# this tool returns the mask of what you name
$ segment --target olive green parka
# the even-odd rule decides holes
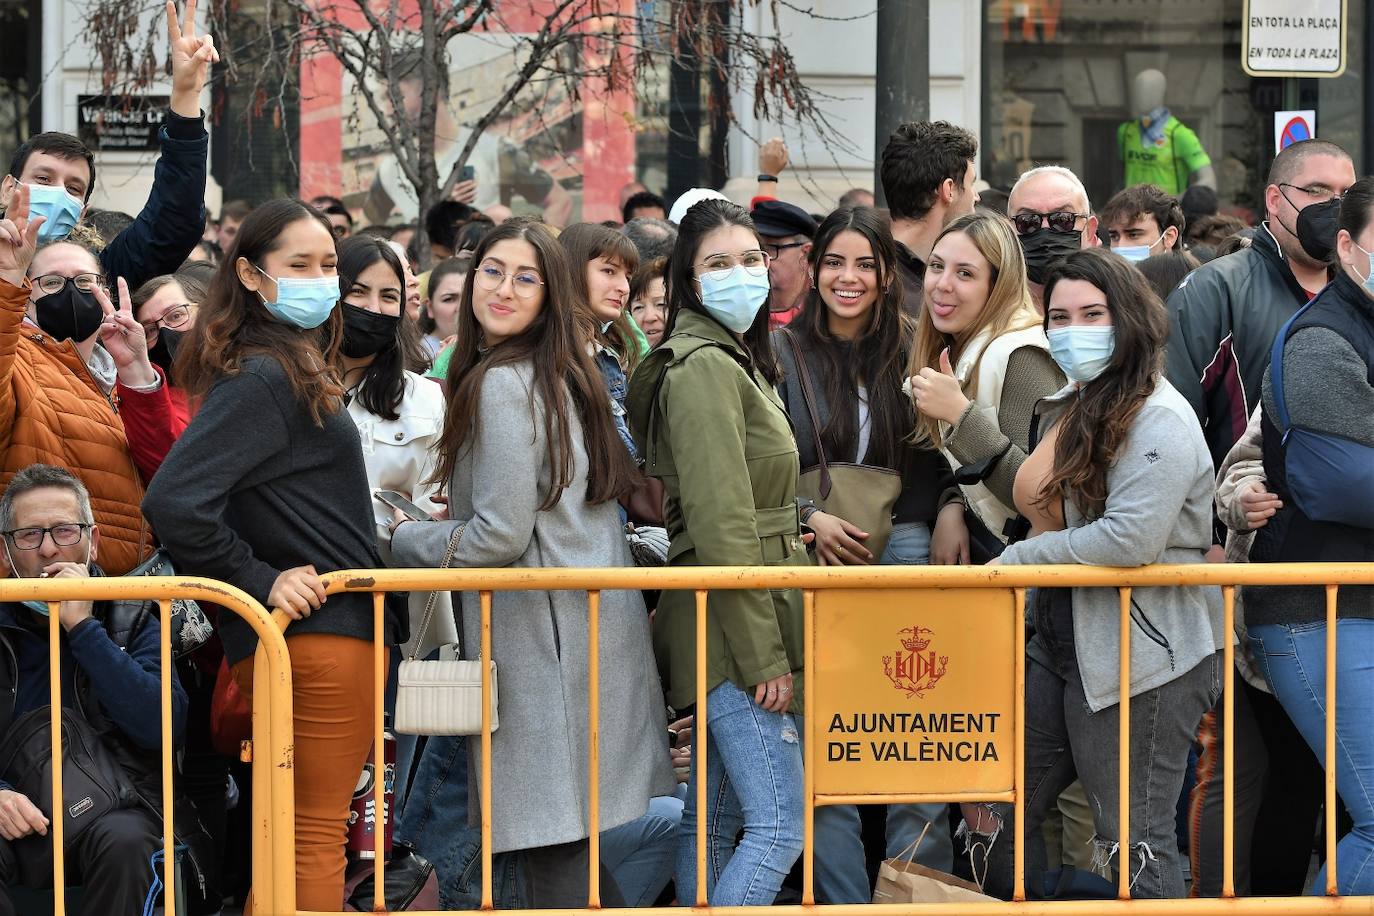
[[[799,461],[791,425],[775,390],[751,363],[742,345],[722,326],[699,312],[684,309],[678,314],[672,333],[644,359],[632,378],[627,404],[631,430],[648,474],[664,482],[670,566],[778,566],[811,564],[800,533],[796,495]],[[728,679],[744,690],[791,671],[794,690],[789,712],[803,713],[803,606],[798,590],[716,590],[709,595],[707,629],[707,691]],[[654,644],[669,703],[679,709],[695,703],[695,599],[692,591],[663,592],[655,615]]]

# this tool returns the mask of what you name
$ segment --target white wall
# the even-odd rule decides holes
[[[759,142],[778,135],[786,140],[792,163],[779,182],[778,196],[819,212],[833,207],[836,198],[851,187],[874,187],[875,149],[876,0],[814,0],[815,18],[783,6],[776,25],[808,86],[820,96],[819,105],[832,128],[827,136],[800,130],[795,123],[761,122],[754,119],[751,86],[736,94],[733,103],[741,123],[728,139],[730,181],[725,190],[733,199],[746,204],[755,191]],[[929,70],[931,119],[948,120],[981,134],[981,51],[980,4],[966,0],[930,0]],[[747,27],[763,35],[774,28],[768,4],[746,6]]]
[[[75,134],[77,130],[77,99],[79,95],[100,94],[99,61],[85,39],[86,5],[78,0],[43,0],[43,47],[42,125],[44,130],[59,130]],[[96,188],[89,203],[91,207],[119,210],[135,215],[143,208],[152,180],[157,153],[105,152],[96,156]],[[165,64],[168,49],[163,5],[147,0],[130,0],[128,14],[140,16],[140,37],[150,22],[155,23],[157,37],[154,46],[159,64]],[[207,204],[212,214],[218,212],[220,200],[217,188],[211,182],[207,189]],[[150,95],[170,95],[170,82],[160,81],[143,91]],[[201,107],[209,105],[207,91]]]

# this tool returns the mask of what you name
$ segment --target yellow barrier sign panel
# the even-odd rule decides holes
[[[1005,792],[1013,788],[1014,742],[1014,664],[1019,624],[1010,590],[980,589],[824,590],[815,595],[815,666],[807,674],[807,713],[815,717],[815,792],[820,795],[945,794],[976,791]]]

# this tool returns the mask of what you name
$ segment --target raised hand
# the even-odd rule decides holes
[[[94,290],[95,297],[100,304],[105,316],[99,328],[100,341],[114,360],[119,374],[119,380],[127,386],[144,389],[156,383],[158,377],[149,360],[145,329],[134,319],[131,299],[126,281],[119,277],[117,284],[120,303],[118,309],[113,305],[106,291],[97,285]]]
[[[941,351],[938,368],[926,367],[909,380],[913,398],[917,409],[928,416],[952,424],[957,423],[969,403],[952,368],[948,348]]]
[[[30,191],[28,185],[19,183],[14,193],[4,219],[0,219],[0,277],[15,286],[23,286],[27,270],[36,252],[38,231],[46,219],[41,216],[29,218]]]
[[[178,22],[175,0],[166,0],[166,12],[169,42],[169,54],[172,72],[172,84],[171,109],[179,115],[191,118],[200,118],[200,94],[207,80],[209,66],[220,59],[210,34],[197,36],[195,21],[197,0],[187,0],[184,24]]]

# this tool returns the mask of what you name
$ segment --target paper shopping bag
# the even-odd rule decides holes
[[[977,885],[954,876],[919,864],[913,861],[920,844],[925,835],[924,829],[921,836],[909,847],[896,857],[885,860],[880,867],[872,903],[938,903],[997,902],[996,898],[984,895]]]

